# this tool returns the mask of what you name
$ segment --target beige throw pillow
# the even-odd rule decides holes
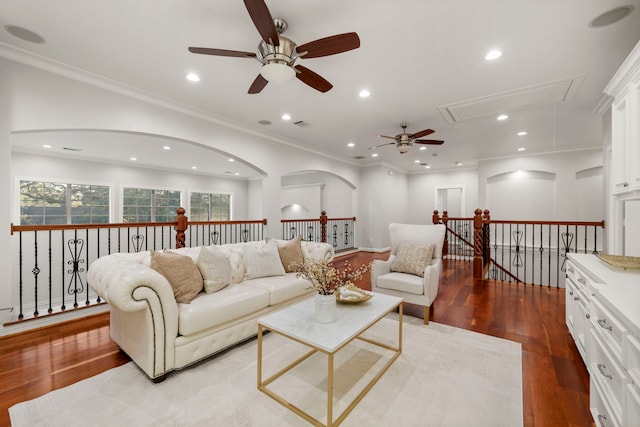
[[[204,289],[207,294],[216,292],[228,285],[231,281],[231,265],[229,259],[222,250],[213,246],[201,248],[197,261],[197,266],[204,280]]]
[[[200,272],[197,266],[189,256],[185,256],[168,251],[161,252],[157,251],[151,253],[151,257],[150,266],[164,276],[172,286],[175,298],[178,303],[189,303],[203,290],[203,280]]]
[[[397,248],[396,255],[391,267],[391,271],[392,271],[416,275],[422,277],[424,276],[424,269],[431,261],[435,248],[435,244],[421,245],[412,244],[404,240]]]
[[[294,263],[304,263],[304,258],[301,245],[302,240],[301,236],[297,236],[289,241],[283,241],[277,242],[278,252],[283,266],[286,272],[290,272],[294,271],[289,267]]]
[[[250,279],[262,277],[278,276],[285,275],[286,273],[279,256],[278,249],[275,242],[271,240],[268,244],[261,248],[250,246],[246,247],[244,258],[246,266],[246,278]]]

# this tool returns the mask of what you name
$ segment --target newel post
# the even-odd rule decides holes
[[[484,263],[488,265],[490,262],[490,226],[489,228],[490,220],[490,210],[484,210],[483,215],[483,234],[484,250],[483,255]]]
[[[320,219],[321,231],[321,242],[326,244],[327,240],[327,228],[328,218],[324,209],[321,213]]]
[[[185,232],[188,227],[188,218],[185,214],[185,210],[182,206],[176,209],[177,216],[176,219],[177,224],[174,228],[176,232],[176,248],[185,248]]]
[[[439,212],[438,210],[434,210],[433,212],[432,219],[432,223],[434,224],[438,224],[440,223]]]
[[[474,279],[482,279],[483,265],[483,227],[482,210],[476,209],[474,212],[473,222],[474,230],[474,247],[473,270],[473,275]]]

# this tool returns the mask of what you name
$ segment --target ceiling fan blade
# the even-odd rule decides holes
[[[220,49],[197,47],[189,47],[188,50],[193,53],[200,54],[220,56],[235,57],[244,57],[251,58],[256,57],[256,53],[231,50]]]
[[[395,145],[395,143],[391,142],[392,143],[387,143],[374,146],[369,147],[368,149],[375,149],[379,147],[391,145]]]
[[[262,91],[267,84],[269,82],[260,74],[258,74],[258,75],[251,85],[248,91],[249,94],[256,94]]]
[[[377,135],[377,137],[386,138],[395,140],[398,138],[396,137],[384,135],[379,135],[381,134]]]
[[[297,47],[296,50],[304,59],[322,57],[337,54],[358,48],[360,45],[360,40],[356,32],[351,32],[327,37],[303,44]]]
[[[332,84],[318,74],[303,66],[297,65],[295,68],[297,72],[296,77],[304,83],[321,92],[324,93],[330,90],[333,86]]]
[[[431,145],[441,145],[445,142],[442,140],[415,140],[412,142],[418,144]]]
[[[413,134],[408,137],[411,139],[420,138],[424,136],[426,136],[435,132],[434,130],[430,129],[426,129],[421,131],[420,131]]]
[[[265,42],[274,46],[279,46],[279,37],[272,17],[268,8],[263,0],[244,0],[245,5],[250,16],[255,26],[262,38]]]

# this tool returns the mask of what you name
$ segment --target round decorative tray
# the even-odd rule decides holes
[[[596,256],[604,262],[610,265],[621,268],[628,269],[640,269],[640,257],[622,256],[611,255],[603,254],[596,254]]]
[[[337,302],[343,304],[358,304],[366,301],[372,298],[374,296],[372,294],[359,288],[352,284],[338,287],[335,292]]]

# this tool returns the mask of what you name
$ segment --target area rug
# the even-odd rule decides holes
[[[257,341],[253,340],[194,366],[172,374],[162,383],[154,384],[132,362],[35,399],[15,405],[9,409],[12,426],[184,426],[259,427],[308,426],[307,422],[257,389]],[[405,316],[402,354],[342,423],[343,426],[416,426],[424,427],[521,426],[523,422],[521,345],[517,343],[431,322],[427,327],[420,320]],[[335,355],[334,416],[340,413],[391,356],[391,352],[356,339]],[[322,421],[326,422],[326,355],[316,354],[271,384],[271,389]],[[308,350],[302,346],[271,332],[264,337],[264,368],[266,376],[272,374]],[[397,336],[397,315],[392,314],[367,331],[367,336],[391,343]]]

